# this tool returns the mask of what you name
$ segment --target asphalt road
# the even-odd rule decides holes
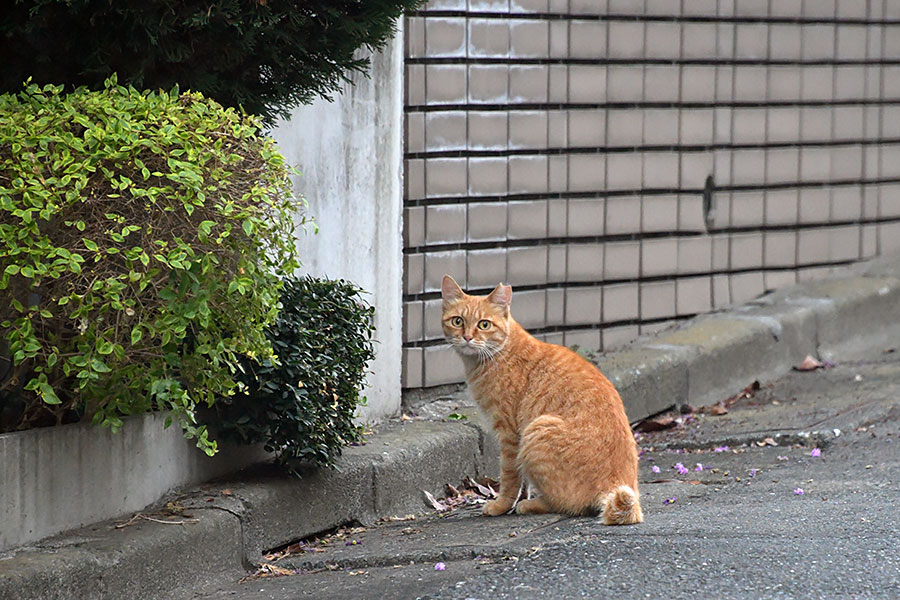
[[[700,415],[675,429],[642,436],[641,476],[645,523],[629,527],[605,527],[596,519],[513,515],[490,519],[479,516],[477,506],[347,532],[301,555],[284,557],[274,564],[299,574],[279,577],[266,576],[195,594],[202,599],[375,598],[495,599],[500,598],[900,598],[900,353],[876,347],[858,356],[848,356],[826,371],[796,372],[763,387],[753,398],[738,400],[724,416]],[[682,463],[688,472],[678,473],[675,464]]]

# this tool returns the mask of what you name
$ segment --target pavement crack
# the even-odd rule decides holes
[[[247,532],[245,526],[245,519],[242,514],[232,509],[222,506],[211,505],[209,506],[192,506],[187,510],[216,510],[230,514],[236,518],[240,529],[240,552],[242,567],[247,570],[251,569],[255,567],[255,563],[249,554],[249,549],[250,545],[247,539]]]

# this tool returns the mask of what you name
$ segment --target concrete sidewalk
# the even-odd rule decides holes
[[[380,517],[424,511],[422,489],[440,496],[446,483],[459,482],[465,475],[496,474],[497,454],[495,440],[460,393],[418,410],[423,419],[400,420],[379,426],[364,446],[347,448],[337,471],[307,473],[299,481],[263,466],[184,494],[174,495],[130,519],[100,523],[0,556],[0,598],[184,598],[217,582],[237,580],[261,560],[262,552],[349,522],[371,523]],[[900,257],[887,257],[856,266],[844,276],[781,290],[734,309],[699,317],[652,338],[642,339],[621,351],[599,357],[600,368],[619,389],[632,421],[683,403],[702,406],[733,395],[754,380],[766,381],[785,373],[808,354],[830,359],[855,347],[896,342],[896,325],[900,323]],[[452,422],[441,418],[449,412],[464,412],[470,419]],[[797,432],[793,435],[827,436],[827,427]]]
[[[557,515],[506,515],[489,519],[479,515],[481,498],[456,503],[457,509],[363,527],[344,528],[320,539],[310,540],[267,557],[266,569],[245,580],[203,589],[194,600],[253,600],[426,598],[430,599],[617,598],[896,598],[900,592],[900,557],[895,550],[900,528],[900,507],[896,502],[900,471],[900,354],[875,345],[858,355],[843,351],[835,367],[813,372],[792,372],[764,385],[751,397],[736,400],[724,416],[695,411],[677,428],[641,435],[640,488],[646,522],[632,527],[606,527],[595,517],[564,517]],[[819,431],[829,437],[799,436],[793,444],[789,434]]]
[[[194,600],[278,600],[348,598],[555,598],[894,598],[900,590],[900,559],[895,551],[900,510],[896,502],[900,450],[900,354],[876,345],[859,354],[843,352],[834,368],[812,372],[791,372],[731,404],[726,415],[693,412],[676,428],[641,435],[640,488],[646,522],[633,527],[606,527],[597,518],[550,515],[508,515],[489,519],[479,515],[481,498],[458,503],[452,510],[363,527],[347,528],[267,556],[267,570],[240,582],[207,587]]]

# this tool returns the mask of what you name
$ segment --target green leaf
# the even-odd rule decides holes
[[[83,237],[82,241],[84,245],[88,250],[97,252],[96,251],[98,250],[98,246],[94,241],[84,238]]]
[[[142,339],[143,335],[143,331],[139,326],[135,326],[131,332],[131,344],[134,345],[138,343]]]
[[[61,404],[61,402],[52,386],[45,382],[41,382],[38,387],[41,398],[44,403],[52,405],[56,405]]]
[[[91,367],[93,371],[100,373],[107,373],[111,371],[110,367],[102,361],[98,359],[91,359]]]

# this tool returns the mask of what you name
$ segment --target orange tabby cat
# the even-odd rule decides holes
[[[636,446],[619,394],[601,372],[570,349],[536,340],[510,316],[511,287],[500,284],[487,296],[467,296],[452,278],[444,275],[442,287],[444,333],[464,362],[469,389],[481,407],[492,417],[501,447],[501,478],[498,498],[483,505],[483,514],[491,516],[507,513],[516,503],[521,485],[521,474],[540,493],[536,498],[519,501],[515,511],[521,514],[552,512],[573,515],[602,515],[606,525],[631,524],[643,521],[638,492]]]

